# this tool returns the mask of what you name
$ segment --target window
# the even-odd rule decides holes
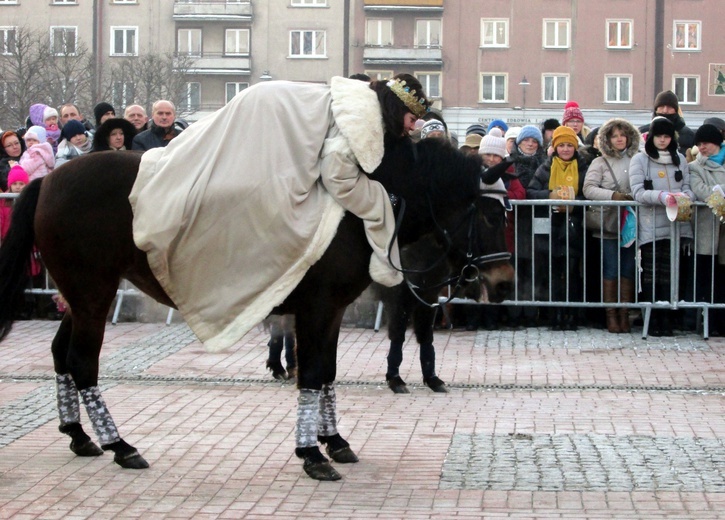
[[[481,19],[481,47],[508,47],[508,33],[509,19]]]
[[[673,76],[673,89],[678,99],[680,104],[699,104],[699,76]]]
[[[441,73],[421,72],[417,72],[413,75],[418,78],[423,87],[423,89],[428,98],[441,98]]]
[[[481,102],[492,102],[501,103],[506,102],[507,82],[507,75],[503,74],[491,74],[485,73],[481,75]]]
[[[633,25],[631,20],[607,20],[607,48],[614,49],[632,49],[632,29]]]
[[[543,44],[544,48],[570,48],[570,20],[568,19],[555,20],[549,19],[545,19],[543,22]]]
[[[366,23],[366,37],[365,44],[369,46],[390,46],[393,44],[392,31],[392,20],[386,19],[368,19]]]
[[[695,51],[701,50],[700,44],[701,22],[697,21],[682,21],[674,20],[674,39],[673,46],[674,50]]]
[[[16,52],[16,27],[0,27],[0,54],[4,55],[8,55],[12,54]]]
[[[179,109],[185,112],[195,111],[199,109],[201,102],[200,92],[201,86],[199,82],[188,82],[186,85],[186,89],[184,97],[181,101]]]
[[[383,71],[366,70],[364,73],[369,76],[373,80],[384,80],[392,78],[394,75],[393,70]]]
[[[439,48],[441,45],[441,20],[429,20],[417,20],[416,25],[416,47],[421,48]]]
[[[75,55],[76,49],[77,27],[50,27],[51,35],[51,49],[54,55]]]
[[[632,77],[628,75],[616,76],[615,74],[610,76],[605,76],[605,103],[631,103],[632,98],[631,93]]]
[[[137,2],[137,0],[113,0],[113,3],[116,4],[136,4]]]
[[[228,103],[232,99],[240,92],[244,90],[249,87],[249,83],[245,82],[226,82],[226,102]]]
[[[225,32],[225,55],[249,55],[249,47],[250,33],[249,29],[227,29]]]
[[[290,55],[293,57],[326,57],[326,31],[302,30],[290,32]]]
[[[291,0],[291,6],[296,7],[323,7],[327,5],[327,0]]]
[[[63,4],[70,5],[68,4],[73,5],[77,4],[77,0],[52,0],[52,4],[55,5],[65,5]]]
[[[568,92],[569,76],[564,74],[544,74],[542,77],[542,102],[559,103],[564,103],[569,99]]]
[[[202,42],[202,29],[178,29],[177,33],[178,47],[177,51],[179,56],[189,56],[200,57],[202,54],[201,50]]]
[[[138,55],[137,48],[137,27],[111,27],[111,45],[110,56],[134,56]]]
[[[123,108],[134,103],[135,95],[134,85],[130,82],[117,81],[113,83],[112,90],[112,94],[113,106],[119,109]]]

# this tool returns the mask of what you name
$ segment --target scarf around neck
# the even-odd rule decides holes
[[[575,158],[569,161],[565,161],[557,156],[553,156],[552,161],[549,183],[549,188],[552,192],[561,186],[571,186],[574,190],[575,195],[578,195],[579,183],[579,179],[578,164]]]

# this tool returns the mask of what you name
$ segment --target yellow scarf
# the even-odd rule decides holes
[[[575,158],[567,162],[556,156],[554,156],[552,162],[550,173],[549,188],[552,191],[557,189],[561,186],[570,186],[574,189],[575,197],[578,193],[579,183],[578,164]]]

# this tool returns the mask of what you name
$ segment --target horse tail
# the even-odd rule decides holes
[[[35,238],[34,227],[34,218],[39,198],[42,178],[33,180],[29,185],[25,187],[13,206],[10,228],[0,248],[0,342],[4,339],[11,330],[14,316],[17,310],[18,302],[22,301],[23,294],[29,278],[31,257]]]

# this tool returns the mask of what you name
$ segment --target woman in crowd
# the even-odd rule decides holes
[[[130,150],[133,138],[136,134],[136,129],[134,125],[125,119],[121,118],[112,118],[107,120],[97,128],[93,138],[93,146],[92,151],[97,151],[114,150],[118,151],[123,150]]]
[[[25,141],[19,136],[17,132],[11,131],[5,131],[0,137],[0,191],[6,191],[9,187],[7,183],[8,174],[10,170],[19,160],[25,150]]]
[[[92,142],[87,133],[84,126],[81,122],[74,120],[69,120],[63,127],[61,134],[62,139],[58,146],[55,166],[57,167],[73,159],[89,152],[92,146]]]

